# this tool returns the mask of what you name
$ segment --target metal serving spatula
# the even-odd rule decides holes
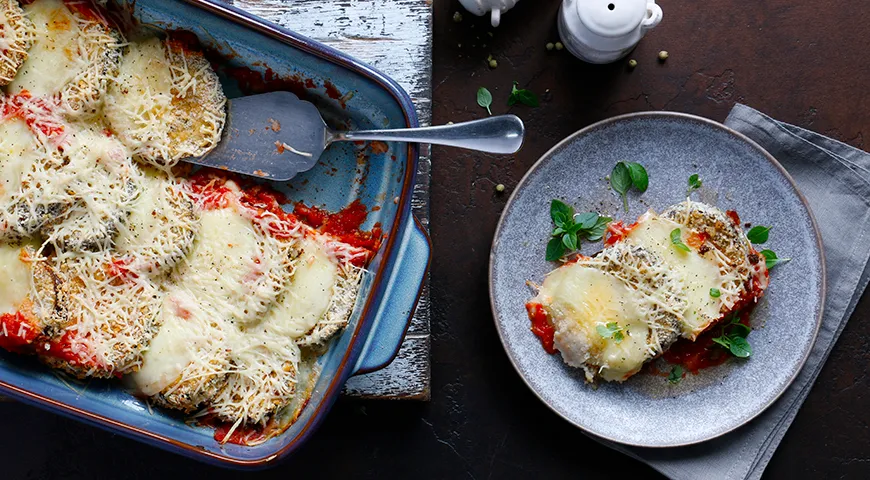
[[[274,92],[232,99],[228,103],[227,121],[221,142],[213,151],[201,158],[185,158],[186,162],[279,181],[289,180],[299,173],[313,168],[324,150],[333,142],[372,140],[427,143],[451,146],[493,153],[510,154],[517,152],[523,144],[524,125],[518,117],[511,115],[498,116],[457,124],[423,128],[345,132],[337,132],[329,130],[316,107],[288,92]]]

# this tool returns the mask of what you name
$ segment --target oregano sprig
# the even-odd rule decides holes
[[[552,237],[547,246],[546,261],[556,261],[568,253],[578,250],[581,238],[594,242],[602,239],[612,218],[599,215],[595,212],[588,212],[575,215],[573,208],[559,200],[555,199],[551,201],[550,214],[555,227],[551,233]]]
[[[753,349],[746,338],[752,329],[740,322],[740,318],[737,315],[733,315],[730,321],[726,324],[722,326],[721,335],[712,339],[717,344],[725,348],[733,355],[740,358],[747,358],[751,356]]]

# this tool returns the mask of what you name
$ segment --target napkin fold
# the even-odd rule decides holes
[[[774,404],[750,423],[724,436],[697,445],[665,449],[636,448],[601,440],[605,444],[646,463],[672,479],[759,479],[800,408],[869,281],[870,237],[870,154],[807,130],[778,121],[742,104],[736,104],[724,123],[752,139],[774,156],[792,176],[815,214],[821,234],[826,259],[827,291],[821,328],[808,360],[794,382]],[[841,235],[848,230],[851,235]]]

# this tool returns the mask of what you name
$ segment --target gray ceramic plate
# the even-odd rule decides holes
[[[824,294],[824,263],[819,234],[811,213],[792,180],[776,160],[751,140],[717,123],[691,115],[653,112],[611,118],[575,133],[544,155],[522,180],[506,206],[493,242],[490,269],[490,293],[495,320],[503,344],[516,369],[535,394],[561,417],[595,435],[631,446],[661,447],[687,445],[714,438],[745,424],[773,403],[791,383],[803,365],[813,345],[821,319]],[[632,221],[649,208],[659,211],[686,198],[687,179],[697,172],[705,185],[692,198],[738,212],[744,222],[772,226],[769,243],[763,245],[792,260],[773,269],[770,287],[753,314],[753,331],[748,338],[755,350],[749,360],[736,359],[685,378],[677,385],[670,385],[665,378],[642,372],[622,384],[604,384],[595,390],[585,383],[581,372],[564,365],[559,355],[547,355],[531,330],[523,305],[533,295],[525,280],[542,281],[546,273],[558,265],[545,261],[545,248],[550,230],[549,203],[555,197],[573,205],[577,212],[597,211],[619,219]],[[619,160],[642,162],[650,174],[650,187],[643,195],[630,194],[628,214],[605,178]],[[601,245],[583,244],[582,253],[593,254]]]

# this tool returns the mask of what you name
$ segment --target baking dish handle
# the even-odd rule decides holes
[[[411,318],[415,310],[430,262],[431,244],[428,234],[412,214],[405,224],[398,241],[394,266],[375,317],[370,332],[354,370],[354,375],[367,373],[381,369],[390,363],[398,352]]]

